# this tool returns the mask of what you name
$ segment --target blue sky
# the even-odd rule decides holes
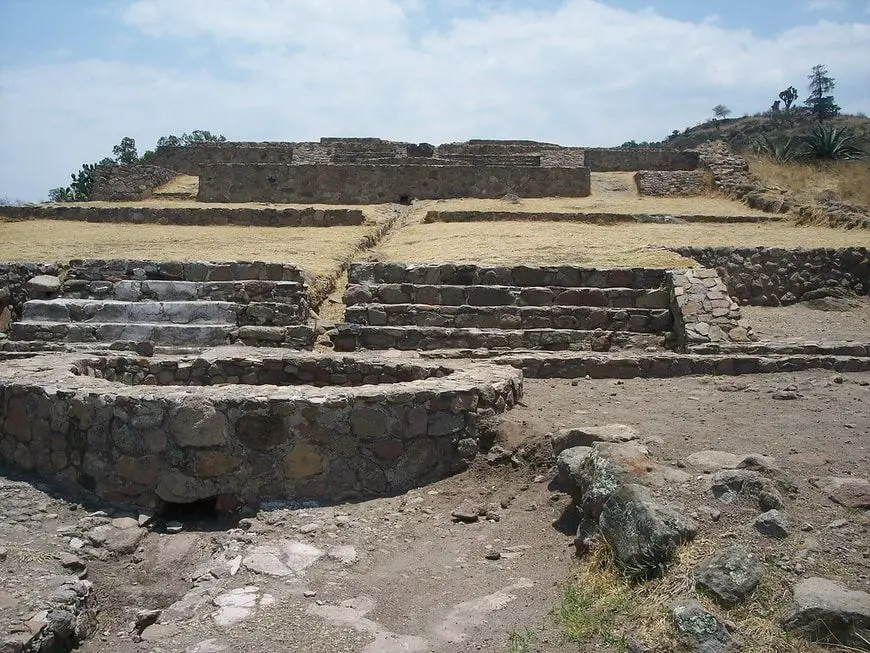
[[[824,63],[837,80],[836,99],[846,112],[870,112],[870,0],[409,0],[0,0],[0,197],[42,200],[49,188],[65,184],[82,163],[100,160],[123,136],[135,137],[141,153],[163,135],[206,128],[236,140],[309,140],[325,135],[370,136],[437,143],[470,138],[532,138],[574,145],[616,145],[628,139],[654,140],[710,117],[712,106],[723,102],[737,115],[765,110],[783,87],[794,85],[805,97],[806,75],[813,64]]]

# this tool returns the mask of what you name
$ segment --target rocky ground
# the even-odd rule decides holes
[[[663,380],[527,380],[524,405],[503,416],[492,428],[498,444],[468,472],[401,496],[336,507],[271,505],[237,520],[198,519],[194,513],[159,516],[117,513],[52,494],[49,487],[4,471],[0,480],[0,625],[13,642],[50,627],[71,642],[90,634],[79,649],[86,653],[262,651],[383,652],[404,651],[608,651],[598,636],[579,643],[567,641],[553,613],[563,599],[563,587],[584,564],[574,556],[575,513],[571,496],[556,486],[548,436],[565,428],[618,423],[633,428],[650,461],[639,475],[656,500],[674,504],[696,525],[695,551],[699,556],[742,544],[780,586],[777,609],[792,610],[791,587],[803,580],[821,576],[858,591],[870,592],[870,520],[863,508],[848,508],[842,503],[867,501],[865,486],[827,480],[866,478],[870,460],[870,374],[809,373]],[[717,500],[709,490],[716,472],[737,465],[751,453],[783,497],[779,515],[765,515],[755,500]],[[689,604],[679,614],[694,614]]]

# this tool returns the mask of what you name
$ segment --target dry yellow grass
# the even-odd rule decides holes
[[[524,198],[515,203],[500,199],[482,199],[468,198],[418,201],[414,203],[415,210],[466,211],[556,212],[560,213],[573,212],[635,214],[698,215],[732,216],[739,215],[767,215],[761,212],[747,207],[741,203],[713,194],[695,197],[644,197],[637,194],[632,172],[591,173],[592,195],[581,198]]]
[[[361,209],[368,222],[382,222],[390,212],[392,205],[362,205],[263,203],[224,203],[202,202],[186,199],[179,199],[159,197],[152,197],[147,199],[132,201],[102,201],[67,203],[47,204],[51,206],[73,206],[81,208],[91,207],[102,208],[125,207],[176,208],[213,208],[236,209],[244,208],[267,209],[357,209]]]
[[[381,259],[408,262],[479,262],[495,264],[514,264],[523,263],[669,267],[689,264],[687,260],[662,248],[667,245],[818,247],[870,246],[870,236],[867,232],[845,231],[822,227],[796,227],[789,223],[660,225],[656,224],[622,224],[610,226],[570,223],[524,222],[489,222],[481,223],[414,224],[396,232],[382,242],[377,251]]]
[[[360,240],[372,231],[372,227],[284,228],[222,226],[190,226],[110,224],[100,224],[64,221],[34,220],[16,222],[0,220],[0,260],[64,261],[73,258],[135,258],[161,260],[262,260],[294,263],[316,276],[333,274],[338,266],[355,252]]]
[[[153,195],[157,197],[167,194],[176,194],[178,195],[185,194],[195,198],[198,191],[199,181],[199,176],[183,175],[179,175],[173,179],[153,191]]]
[[[809,200],[817,199],[838,198],[848,202],[870,207],[870,161],[862,160],[837,162],[821,165],[814,165],[799,163],[778,163],[768,157],[750,155],[746,157],[749,163],[751,172],[761,179],[767,186],[777,186],[790,190],[802,198]]]

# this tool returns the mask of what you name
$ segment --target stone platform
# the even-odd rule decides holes
[[[256,503],[268,497],[333,501],[365,498],[404,491],[462,469],[478,452],[477,420],[509,409],[522,397],[522,374],[513,368],[486,364],[419,360],[358,354],[337,356],[279,350],[219,348],[199,356],[145,358],[114,353],[105,355],[52,354],[4,362],[0,371],[0,459],[20,469],[36,472],[61,484],[85,489],[106,500],[150,509],[166,503],[216,502],[218,509]]]

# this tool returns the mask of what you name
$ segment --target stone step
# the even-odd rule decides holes
[[[663,286],[665,279],[665,270],[654,268],[582,268],[574,266],[480,266],[468,264],[411,264],[378,262],[374,263],[352,263],[348,271],[349,284],[392,284],[401,283],[439,285],[488,285],[534,287],[548,286],[598,288],[618,287],[641,289],[656,289]]]
[[[188,301],[203,300],[248,303],[254,301],[267,301],[293,303],[307,303],[304,283],[292,281],[261,281],[257,280],[212,282],[152,280],[91,281],[80,279],[72,279],[64,282],[62,288],[62,296],[81,299],[113,299],[123,301],[140,301],[144,300],[165,301]]]
[[[141,280],[170,280],[199,282],[208,281],[247,281],[251,280],[304,282],[304,274],[301,269],[291,264],[257,261],[232,261],[218,262],[196,261],[160,261],[117,259],[75,259],[70,261],[66,274],[67,279],[80,279],[92,281],[117,281],[122,279]]]
[[[425,327],[413,326],[407,327],[363,326],[352,324],[339,324],[329,335],[336,351],[354,351],[360,349],[434,350],[439,349],[533,349],[550,351],[571,350],[583,350],[604,351],[616,349],[644,349],[649,348],[664,349],[667,337],[663,334],[634,333],[625,331],[546,329],[534,329],[522,330]]]
[[[310,350],[316,339],[316,330],[306,325],[280,327],[186,324],[130,323],[66,323],[44,322],[17,322],[12,325],[11,340],[51,342],[78,342],[109,343],[121,341],[140,342],[149,342],[159,346],[203,347],[239,343],[251,346],[289,347]]]
[[[285,326],[304,324],[307,318],[307,305],[272,302],[258,302],[242,303],[219,301],[130,301],[61,298],[50,300],[30,300],[23,305],[22,321],[63,322],[94,322],[113,323],[136,322],[179,324],[223,324],[234,325]]]
[[[349,305],[370,303],[395,304],[406,304],[496,306],[586,306],[632,308],[669,308],[670,302],[669,292],[664,289],[645,289],[618,287],[600,288],[596,287],[526,286],[474,285],[376,284],[355,284],[348,287],[344,295],[344,304]]]
[[[63,322],[134,323],[200,324],[224,324],[236,326],[243,306],[232,302],[198,301],[150,301],[146,302],[80,299],[56,299],[52,300],[31,300],[24,303],[21,322]]]
[[[740,353],[709,355],[672,353],[668,352],[639,354],[623,353],[599,354],[579,352],[537,352],[510,354],[488,358],[490,362],[512,366],[521,369],[527,378],[583,378],[588,376],[594,379],[609,378],[667,378],[694,375],[738,375],[764,373],[791,372],[810,369],[822,369],[840,372],[870,372],[870,357],[794,354],[778,356],[766,356]]]
[[[537,329],[602,329],[652,333],[670,331],[672,324],[672,317],[669,309],[610,308],[579,306],[551,306],[547,307],[513,306],[437,306],[418,304],[372,304],[347,306],[344,319],[349,323],[372,326],[422,326],[468,328]]]

